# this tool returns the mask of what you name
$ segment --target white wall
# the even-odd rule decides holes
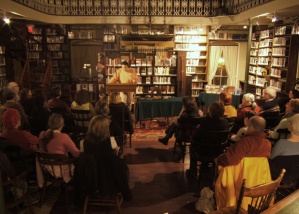
[[[238,80],[245,80],[246,63],[246,59],[247,55],[246,57],[247,49],[247,42],[240,42],[239,45],[240,49],[239,47],[239,55],[237,59],[239,59],[238,72]],[[235,86],[238,87],[239,87],[239,85]]]

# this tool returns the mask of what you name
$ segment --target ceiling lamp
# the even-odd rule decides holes
[[[10,23],[10,19],[5,17],[3,19],[6,24],[9,24]]]

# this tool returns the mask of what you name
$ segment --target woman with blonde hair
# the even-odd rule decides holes
[[[107,117],[100,115],[96,115],[90,121],[88,129],[87,136],[80,148],[86,154],[91,155],[94,159],[96,163],[97,171],[97,183],[101,194],[106,195],[113,195],[121,192],[125,200],[131,200],[132,198],[131,192],[128,183],[128,169],[123,160],[118,157],[115,153],[118,147],[113,137],[110,136],[109,125],[109,120]]]

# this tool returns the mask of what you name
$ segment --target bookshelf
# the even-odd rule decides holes
[[[184,71],[186,76],[191,78],[185,78],[190,80],[192,81],[185,84],[191,85],[191,97],[199,97],[199,91],[204,89],[204,87],[207,83],[207,76],[208,48],[207,27],[191,26],[174,26],[175,41],[174,39],[175,46],[174,51],[184,52],[183,56],[183,60],[185,64],[182,68]]]
[[[6,67],[5,50],[5,46],[0,45],[0,87],[3,88],[5,87],[7,83],[6,72]]]

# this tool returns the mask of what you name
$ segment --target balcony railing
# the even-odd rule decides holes
[[[195,17],[212,17],[222,15],[234,15],[265,3],[273,1],[274,0],[197,0],[12,0],[14,1],[41,12],[52,15],[71,16],[172,16]]]

